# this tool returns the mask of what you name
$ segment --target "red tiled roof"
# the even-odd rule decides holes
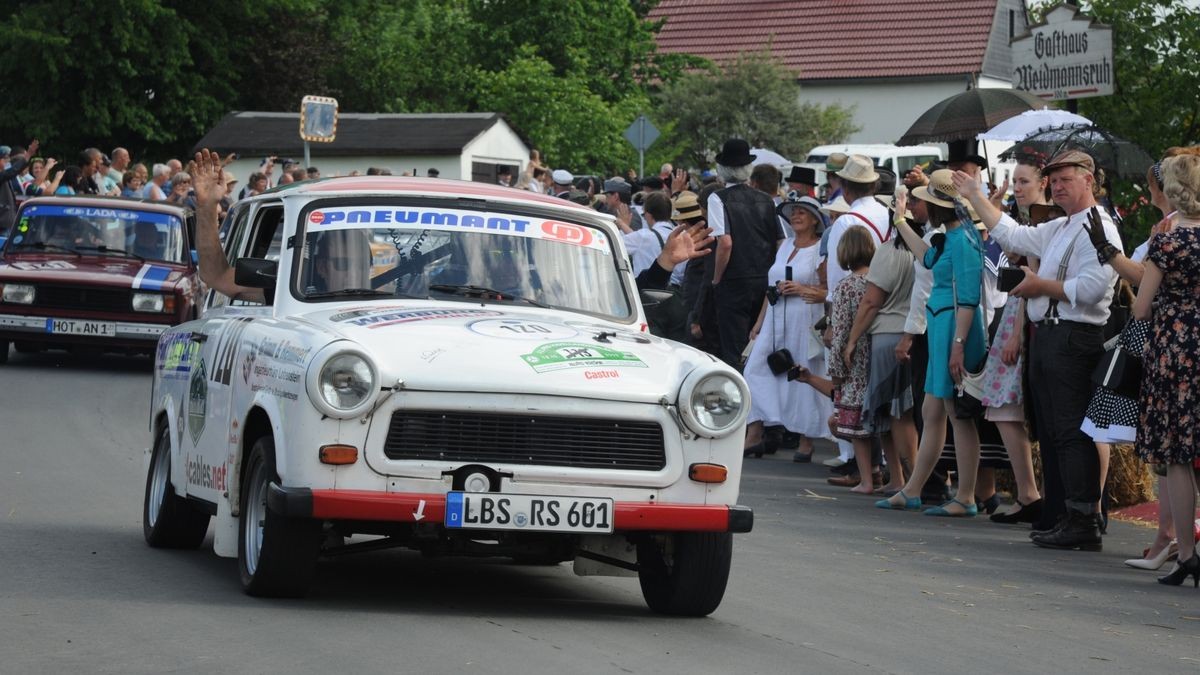
[[[951,75],[980,72],[998,0],[664,0],[648,15],[651,20],[667,18],[656,40],[660,52],[693,54],[721,63],[734,59],[741,52],[762,50],[767,47],[803,80]]]

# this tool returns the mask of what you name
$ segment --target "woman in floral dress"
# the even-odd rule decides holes
[[[1200,454],[1200,283],[1200,163],[1200,156],[1184,155],[1165,159],[1161,165],[1165,195],[1178,213],[1172,231],[1154,236],[1145,259],[1145,269],[1134,308],[1135,318],[1150,321],[1151,330],[1144,357],[1136,451],[1147,461],[1166,464],[1170,507],[1176,527],[1179,560],[1174,572],[1158,579],[1161,584],[1178,585],[1191,576],[1194,584],[1200,584],[1200,559],[1195,551],[1195,533],[1183,524],[1194,520],[1196,487],[1193,467]]]
[[[866,276],[875,248],[873,239],[863,226],[854,226],[844,232],[837,246],[838,265],[852,273],[838,283],[834,291],[831,315],[832,342],[829,352],[829,374],[834,380],[834,415],[836,435],[851,440],[860,476],[859,484],[851,490],[861,494],[871,494],[874,490],[872,464],[871,434],[864,428],[862,416],[869,378],[870,336],[864,333],[857,342],[851,363],[846,363],[842,357],[860,303],[866,291],[867,283]]]

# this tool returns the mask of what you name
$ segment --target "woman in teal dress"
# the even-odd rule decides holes
[[[926,308],[929,356],[925,384],[926,397],[922,409],[924,427],[915,467],[904,488],[894,496],[877,502],[876,507],[888,509],[920,509],[920,490],[934,469],[944,443],[947,416],[954,431],[958,483],[955,497],[943,505],[926,510],[926,516],[976,516],[974,486],[979,460],[979,440],[974,420],[955,418],[954,403],[960,382],[967,371],[978,372],[982,367],[987,350],[981,307],[982,254],[983,243],[951,180],[952,171],[940,170],[931,174],[929,185],[912,190],[912,196],[927,203],[930,227],[944,227],[945,233],[934,234],[929,244],[908,225],[903,216],[907,194],[897,195],[896,225],[911,250],[933,273],[933,286]]]

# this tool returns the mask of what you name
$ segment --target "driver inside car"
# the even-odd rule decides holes
[[[133,254],[143,258],[154,259],[163,259],[163,248],[160,243],[158,229],[155,224],[139,220],[135,225],[133,242],[130,250]]]
[[[307,294],[334,292],[347,289],[371,289],[370,271],[371,257],[368,234],[360,230],[337,230],[310,234],[307,250],[307,279],[303,290]]]

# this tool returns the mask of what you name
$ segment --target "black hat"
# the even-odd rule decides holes
[[[640,181],[640,187],[653,190],[661,190],[664,186],[663,181],[657,176],[651,176]]]
[[[789,175],[786,177],[785,182],[790,183],[797,183],[816,186],[816,175],[814,169],[800,166],[793,166]]]
[[[953,141],[948,143],[949,151],[949,155],[948,164],[967,162],[975,164],[982,169],[988,169],[988,161],[983,157],[976,153],[968,141]]]
[[[886,167],[875,167],[879,177],[877,185],[876,194],[891,196],[895,191],[897,180],[896,174],[890,169]]]
[[[427,177],[440,177],[440,171],[435,168],[431,168],[427,170]]]
[[[737,138],[733,138],[726,141],[723,146],[721,152],[716,155],[715,159],[718,164],[730,167],[739,167],[751,164],[757,157],[749,152],[750,147],[747,141]]]

